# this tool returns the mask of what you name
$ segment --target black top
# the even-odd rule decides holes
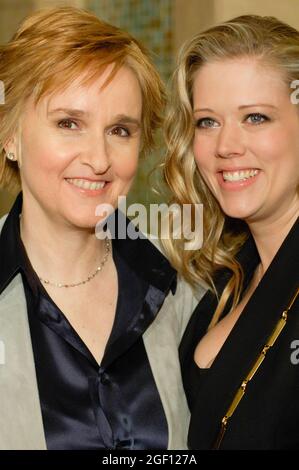
[[[205,382],[207,378],[210,368],[201,368],[196,364],[194,360],[191,360],[189,365],[184,372],[184,385],[189,407],[189,408],[192,413],[193,406],[197,403],[197,398],[201,388]]]
[[[167,261],[151,243],[144,238],[133,240],[113,240],[113,255],[118,275],[119,291],[115,319],[102,361],[99,365],[67,319],[51,299],[41,284],[28,259],[19,232],[19,216],[22,206],[22,199],[19,195],[2,229],[0,241],[0,294],[19,271],[22,275],[27,303],[28,314],[47,449],[166,449],[168,442],[167,423],[141,335],[153,321],[171,288],[174,293],[176,285],[176,274]],[[119,212],[117,217],[125,217]]]
[[[180,355],[184,385],[191,413],[188,441],[190,449],[212,449],[220,430],[222,421],[238,389],[248,373],[282,314],[299,287],[299,218],[288,235],[230,333],[223,346],[205,375],[195,376],[194,361],[194,351],[199,341],[205,335],[218,301],[212,292],[207,292],[192,315],[180,345]],[[287,323],[274,345],[268,352],[264,361],[253,378],[248,384],[245,395],[240,402],[229,423],[221,445],[220,449],[299,449],[299,403],[298,399],[299,387],[299,365],[296,359],[299,355],[299,297],[289,312]],[[240,251],[238,258],[244,270],[245,276],[244,292],[260,260],[253,239],[249,238]],[[230,276],[229,271],[224,270],[217,275],[216,287],[220,295]],[[297,345],[297,356],[294,349]],[[227,307],[223,315],[228,313]]]

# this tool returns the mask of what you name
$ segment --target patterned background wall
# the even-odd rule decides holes
[[[173,23],[172,18],[173,0],[112,0],[94,0],[89,3],[89,8],[104,20],[129,31],[133,35],[151,51],[153,59],[161,75],[166,83],[169,79],[173,64]],[[161,143],[156,152],[140,160],[139,171],[132,189],[129,196],[130,201],[146,203],[161,199],[151,190],[147,180],[147,176],[158,160],[163,155],[164,149]]]
[[[173,0],[125,0],[94,0],[90,2],[90,9],[103,19],[129,31],[132,34],[152,51],[154,60],[164,78],[167,80],[171,72],[172,64],[172,35],[173,31],[172,18],[172,12]]]
[[[6,42],[16,29],[20,21],[29,13],[42,7],[57,6],[66,4],[84,8],[92,11],[102,18],[128,30],[147,46],[153,53],[155,61],[164,80],[168,81],[172,68],[172,64],[177,50],[187,38],[213,24],[242,14],[251,13],[275,16],[299,29],[299,0],[286,0],[282,2],[278,0],[140,0],[0,0],[0,42]],[[148,202],[155,199],[147,185],[146,175],[158,158],[158,154],[147,157],[146,161],[141,161],[140,168],[130,199],[135,201]],[[0,216],[9,210],[13,199],[7,192],[0,189]],[[163,149],[161,144],[160,153],[163,156]]]

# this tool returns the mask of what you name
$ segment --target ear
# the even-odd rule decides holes
[[[7,158],[12,161],[16,161],[18,162],[18,166],[20,167],[21,163],[21,161],[20,142],[17,134],[15,134],[5,143],[4,148],[6,155]]]

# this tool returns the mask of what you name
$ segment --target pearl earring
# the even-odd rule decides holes
[[[15,155],[13,152],[8,152],[7,154],[7,158],[12,161],[15,161],[16,160]]]

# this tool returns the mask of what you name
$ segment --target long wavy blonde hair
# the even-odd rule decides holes
[[[236,258],[237,253],[249,235],[249,230],[244,222],[226,217],[219,205],[202,178],[195,164],[192,148],[195,129],[192,98],[194,77],[199,68],[212,61],[230,58],[253,57],[260,61],[275,68],[283,75],[286,85],[290,87],[290,82],[299,78],[299,31],[273,17],[264,17],[253,15],[244,15],[218,25],[198,34],[184,45],[180,53],[172,84],[172,94],[165,126],[165,133],[168,151],[163,166],[164,178],[173,195],[172,202],[180,205],[203,203],[203,231],[204,239],[202,249],[194,251],[184,249],[185,239],[176,240],[170,237],[162,242],[169,259],[181,275],[193,285],[203,283],[216,292],[213,280],[218,269],[227,268],[232,274],[222,293],[210,327],[216,324],[229,298],[232,298],[232,310],[238,304],[243,284],[243,271]]]

